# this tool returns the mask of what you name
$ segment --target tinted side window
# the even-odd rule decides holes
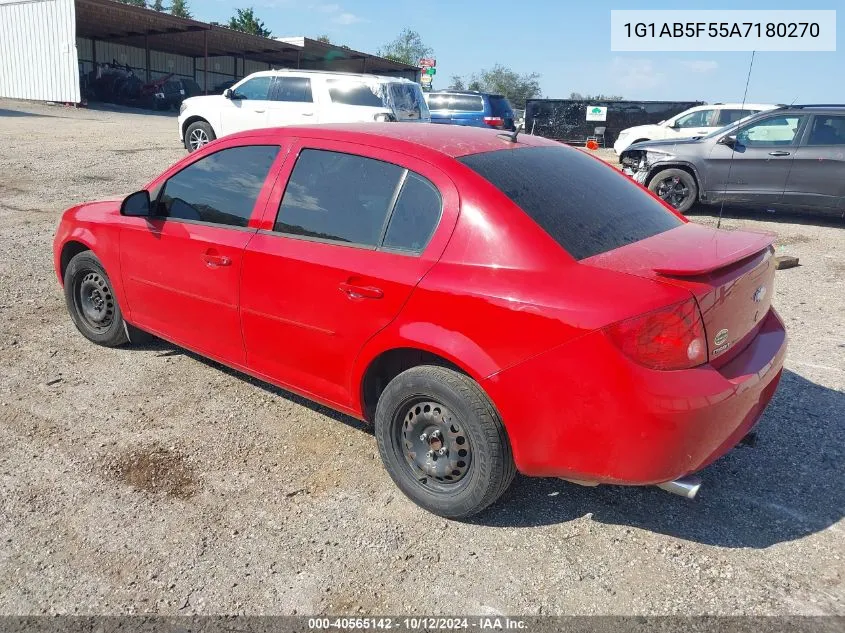
[[[404,169],[392,164],[364,157],[324,150],[304,149],[300,154],[287,185],[274,228],[278,232],[299,236],[319,238],[375,247],[378,243]]]
[[[313,102],[310,79],[303,77],[276,77],[271,95],[271,99],[276,101],[297,102]]]
[[[273,77],[267,76],[260,76],[248,80],[236,89],[235,93],[238,98],[250,100],[267,100],[270,87]]]
[[[421,252],[428,243],[440,219],[442,204],[439,192],[430,181],[413,173],[409,172],[401,190],[389,222],[383,245],[387,248],[417,252]]]
[[[677,119],[675,123],[677,128],[704,127],[709,126],[715,111],[713,110],[700,110],[684,116]]]
[[[759,112],[759,110],[724,109],[721,109],[719,113],[716,125],[723,126],[736,122],[743,118]]]
[[[280,149],[276,146],[245,146],[225,149],[205,157],[190,165],[170,178],[165,184],[159,198],[158,214],[162,216],[236,226],[246,226],[273,162]]]
[[[333,79],[327,81],[331,99],[333,103],[338,103],[348,105],[376,107],[385,108],[384,100],[366,83],[360,81],[356,81]]]
[[[838,116],[816,115],[813,124],[807,144],[810,145],[845,145],[845,116]]]
[[[514,113],[508,100],[504,97],[499,97],[495,96],[489,98],[493,115],[496,116],[505,118],[514,116]]]
[[[803,117],[795,115],[784,115],[769,118],[750,125],[738,132],[737,139],[740,144],[747,147],[789,146],[793,145],[797,136]]]
[[[610,167],[583,152],[562,146],[495,151],[467,156],[458,159],[489,181],[506,195],[576,259],[584,259],[661,233],[680,225],[682,221],[664,207],[648,193]]]
[[[429,96],[429,110],[449,110],[471,112],[482,112],[484,108],[483,98],[479,95],[441,94],[433,94]]]

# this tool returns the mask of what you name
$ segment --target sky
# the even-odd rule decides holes
[[[515,0],[381,0],[188,0],[195,19],[226,22],[236,7],[253,6],[256,14],[276,36],[329,36],[333,42],[372,54],[407,26],[420,33],[425,43],[434,49],[438,67],[433,89],[447,88],[453,75],[465,76],[499,62],[521,73],[539,73],[543,97],[568,98],[571,92],[615,94],[631,100],[701,100],[709,102],[742,101],[751,56],[750,52],[648,53],[610,52],[610,9],[837,9],[838,50],[834,52],[758,52],[755,56],[748,92],[748,102],[781,103],[845,103],[845,82],[841,81],[845,61],[845,4],[840,0],[815,0],[809,5],[781,0],[758,0],[727,2],[669,2],[654,0],[610,3],[599,0]]]

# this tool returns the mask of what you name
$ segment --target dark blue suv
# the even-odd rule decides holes
[[[424,94],[431,114],[431,123],[449,124],[491,128],[496,129],[515,130],[514,113],[508,100],[504,96],[473,91],[432,91]]]

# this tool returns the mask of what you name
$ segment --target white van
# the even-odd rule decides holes
[[[303,124],[379,121],[430,122],[430,116],[420,85],[404,78],[337,72],[283,69],[253,73],[220,94],[187,98],[182,104],[178,120],[180,140],[190,152],[218,137],[251,129]]]

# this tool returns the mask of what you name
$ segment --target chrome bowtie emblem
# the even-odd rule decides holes
[[[765,286],[760,286],[762,287],[757,288],[752,297],[754,302],[759,303],[765,298],[767,291]]]

